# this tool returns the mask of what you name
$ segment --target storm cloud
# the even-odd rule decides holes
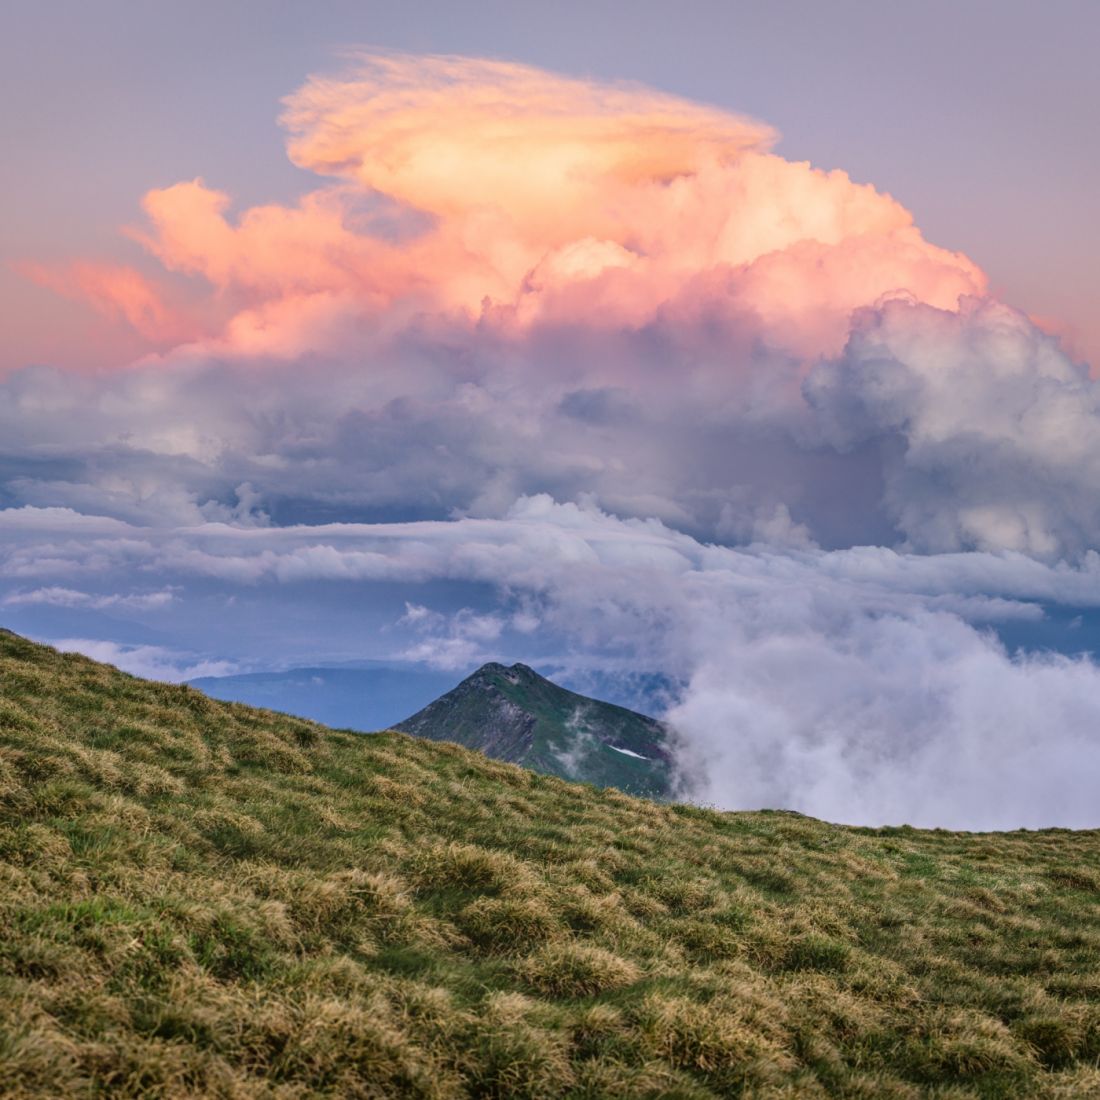
[[[317,180],[298,202],[233,210],[231,197],[197,178],[146,193],[136,239],[146,256],[132,268],[88,260],[23,266],[29,276],[135,330],[148,346],[138,361],[81,372],[60,363],[23,368],[0,381],[0,599],[7,614],[83,615],[101,634],[56,617],[40,632],[154,674],[271,659],[270,651],[201,653],[196,625],[204,608],[239,600],[255,623],[300,635],[301,657],[349,658],[364,641],[349,617],[368,607],[389,655],[455,669],[492,655],[665,672],[681,689],[672,706],[685,794],[724,806],[780,805],[846,821],[963,825],[1098,824],[1089,795],[1100,772],[1100,672],[1090,658],[1010,652],[992,628],[1100,606],[1100,392],[1086,369],[1024,314],[994,299],[973,260],[927,241],[901,203],[865,184],[777,155],[768,125],[644,88],[571,79],[516,64],[463,57],[357,56],[343,74],[312,78],[283,104],[289,156]]]

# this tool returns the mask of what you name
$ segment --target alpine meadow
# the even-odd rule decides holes
[[[1080,1097],[1100,1093],[1100,839],[1095,832],[960,833],[836,827],[791,813],[727,813],[648,801],[523,770],[459,747],[392,733],[362,736],[207,698],[191,688],[150,683],[6,634],[1,637],[0,802],[0,1055],[4,1096],[19,1097],[602,1097]]]

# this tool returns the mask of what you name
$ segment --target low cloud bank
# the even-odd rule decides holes
[[[167,576],[185,592],[200,582],[259,589],[276,605],[301,586],[319,583],[349,592],[377,582],[409,594],[395,639],[407,657],[449,669],[520,652],[537,641],[542,653],[578,653],[595,666],[662,670],[686,684],[672,712],[686,795],[727,808],[781,806],[839,821],[977,828],[1099,825],[1094,792],[1100,773],[1100,671],[1091,660],[1009,654],[988,628],[993,622],[1037,620],[1045,605],[1100,606],[1100,559],[1090,553],[1078,567],[1050,566],[1013,553],[907,554],[875,547],[830,551],[757,545],[738,549],[704,544],[657,521],[622,520],[597,509],[538,497],[521,499],[503,518],[367,525],[249,529],[222,524],[162,529],[88,520],[60,509],[0,514],[0,556],[8,592],[42,592],[42,578],[95,575],[101,582],[136,576],[157,593]],[[438,583],[480,585],[493,594],[481,605],[440,610],[416,599]],[[158,651],[119,652],[133,669],[179,668]],[[112,659],[113,651],[100,647],[91,654]]]

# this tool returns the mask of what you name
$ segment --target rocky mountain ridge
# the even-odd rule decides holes
[[[632,794],[662,797],[672,792],[673,780],[667,726],[648,716],[564,689],[523,664],[487,663],[449,692],[394,727],[401,731],[439,741],[453,741],[493,757],[564,778],[622,789]]]

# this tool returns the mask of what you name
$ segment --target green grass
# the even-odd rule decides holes
[[[391,734],[363,737],[207,698],[189,688],[150,684],[0,632],[0,1095],[7,1097],[594,1097],[919,1098],[1100,1096],[1100,834],[1060,831],[982,834],[841,828],[787,813],[728,814],[645,801],[521,770],[457,747]]]

